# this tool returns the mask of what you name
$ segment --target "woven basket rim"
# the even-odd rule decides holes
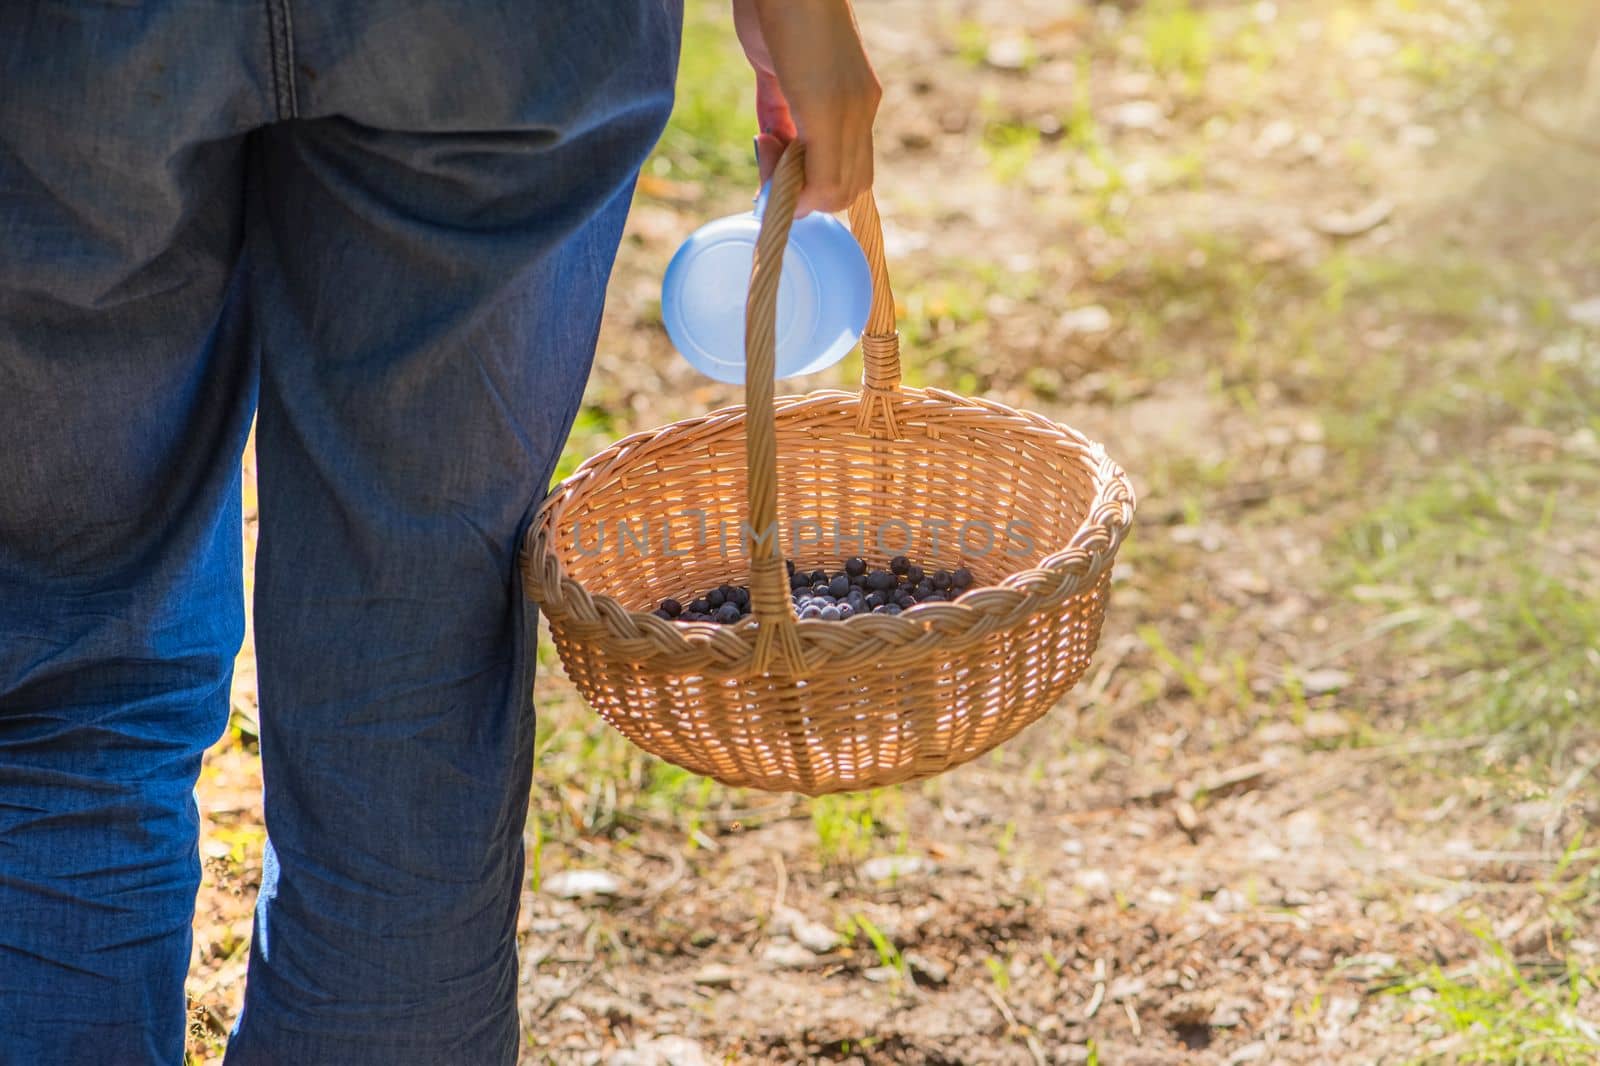
[[[1090,587],[1112,561],[1129,529],[1136,505],[1135,494],[1123,469],[1106,455],[1104,447],[1073,428],[1039,414],[987,399],[964,396],[939,389],[901,386],[893,398],[897,415],[911,421],[937,412],[941,408],[985,412],[1000,421],[1015,420],[1014,431],[1058,438],[1075,447],[1095,490],[1082,522],[1067,542],[1034,565],[1012,572],[995,584],[974,587],[953,601],[915,605],[897,615],[860,614],[842,621],[796,620],[795,625],[809,662],[813,650],[833,656],[866,643],[888,649],[916,642],[935,628],[944,638],[980,629],[986,633],[1012,626]],[[680,435],[745,420],[745,404],[733,405],[629,435],[590,457],[553,488],[536,513],[525,540],[522,565],[526,591],[555,623],[574,615],[603,623],[598,632],[628,645],[627,655],[638,656],[642,640],[659,656],[686,657],[685,672],[736,672],[750,661],[759,624],[751,616],[734,625],[661,619],[649,611],[632,610],[608,594],[588,590],[568,573],[547,532],[565,508],[582,497],[586,486],[601,484],[619,465],[635,463],[659,448],[669,448]],[[828,389],[776,397],[774,405],[779,417],[812,407],[858,405],[859,393]]]

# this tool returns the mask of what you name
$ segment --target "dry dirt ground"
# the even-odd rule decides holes
[[[1247,3],[860,0],[860,19],[884,80],[878,185],[913,384],[939,384],[1043,411],[1105,442],[1143,494],[1095,667],[1057,711],[1000,752],[926,784],[816,802],[715,788],[631,751],[579,705],[547,648],[537,690],[541,736],[522,920],[525,1063],[1198,1063],[1600,1062],[1600,788],[1600,537],[1593,520],[1600,507],[1600,133],[1579,116],[1583,62],[1598,26],[1582,5],[1430,0]],[[569,452],[737,399],[672,356],[654,302],[665,260],[695,224],[746,203],[751,179],[742,74],[715,8],[693,5],[679,114],[644,178],[616,272],[595,376]],[[239,660],[236,727],[210,757],[201,784],[205,866],[192,980],[195,1062],[215,1061],[239,1005],[262,836],[249,647]]]

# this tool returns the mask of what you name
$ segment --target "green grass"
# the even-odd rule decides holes
[[[845,918],[843,934],[846,941],[853,940],[858,934],[866,938],[876,954],[880,964],[898,971],[901,981],[909,984],[910,980],[908,965],[901,952],[877,926],[864,914],[858,912]]]
[[[541,875],[546,845],[581,837],[605,836],[623,842],[646,822],[682,829],[684,851],[696,851],[717,810],[759,805],[763,802],[740,789],[731,789],[648,755],[583,707],[576,697],[564,694],[539,705],[535,749],[538,788],[552,794],[550,802],[536,803],[530,818],[531,863],[536,881]],[[899,787],[891,787],[860,793],[845,793],[802,800],[796,813],[808,816],[813,826],[814,855],[823,866],[849,866],[866,859],[883,845],[903,852],[906,846],[905,796]],[[546,642],[540,648],[541,670],[554,667],[554,648]]]
[[[1447,1031],[1460,1037],[1447,1056],[1419,1057],[1413,1062],[1445,1062],[1465,1064],[1539,1064],[1543,1066],[1591,1066],[1600,1056],[1600,1032],[1577,1013],[1579,998],[1586,989],[1595,987],[1596,974],[1581,972],[1572,961],[1551,980],[1533,980],[1497,946],[1493,960],[1469,975],[1454,977],[1435,968],[1404,987],[1407,992],[1426,990],[1432,997],[1427,1006]]]
[[[718,182],[737,188],[754,188],[757,176],[751,141],[755,131],[753,75],[735,36],[727,3],[695,0],[686,6],[678,86],[674,108],[662,137],[644,170],[645,174],[679,181]]]
[[[875,818],[868,798],[855,794],[817,797],[811,804],[811,814],[818,852],[825,863],[844,864],[864,859],[870,852],[875,832]]]
[[[554,794],[550,802],[536,803],[534,817],[541,820],[533,835],[541,850],[549,841],[570,839],[573,835],[625,837],[647,818],[683,826],[686,849],[693,850],[703,814],[734,793],[712,782],[645,754],[581,705],[575,696],[564,695],[553,701],[539,703],[535,748],[539,788]]]
[[[988,63],[993,40],[988,25],[976,19],[963,19],[946,31],[946,35],[953,45],[956,53],[964,64],[975,69],[981,69]],[[1037,64],[1038,58],[1032,42],[1025,37],[1020,40],[1019,69],[1023,72],[1029,71]]]
[[[1011,973],[1007,962],[994,956],[984,958],[984,963],[997,992],[1003,996],[1009,994],[1011,987]]]
[[[1416,611],[1414,624],[1397,632],[1398,649],[1435,663],[1439,675],[1432,723],[1469,732],[1506,734],[1518,741],[1513,747],[1551,754],[1567,742],[1575,729],[1595,727],[1600,685],[1600,570],[1574,547],[1579,530],[1592,522],[1600,496],[1600,474],[1584,464],[1546,465],[1482,461],[1448,466],[1418,483],[1392,492],[1388,500],[1356,523],[1343,542],[1350,584],[1399,589],[1388,609]]]
[[[981,21],[966,19],[956,24],[949,34],[962,61],[970,67],[979,68],[984,64],[988,52],[989,42],[988,28]]]
[[[552,485],[568,477],[584,459],[608,446],[619,436],[619,425],[615,414],[606,404],[592,402],[586,399],[575,418],[574,423],[552,477]]]
[[[1502,261],[1447,247],[1420,246],[1403,255],[1345,249],[1312,269],[1260,262],[1228,236],[1197,231],[1179,245],[1138,252],[1097,276],[1101,299],[1130,327],[1122,366],[1155,380],[1192,372],[1195,358],[1205,358],[1211,393],[1230,419],[1266,420],[1289,404],[1322,428],[1326,465],[1300,500],[1291,495],[1244,515],[1210,512],[1236,464],[1199,468],[1192,457],[1156,456],[1141,471],[1151,499],[1176,505],[1184,522],[1307,523],[1307,507],[1324,507],[1339,516],[1328,542],[1333,591],[1380,585],[1399,590],[1381,607],[1390,615],[1411,617],[1387,641],[1393,654],[1411,657],[1425,680],[1426,714],[1418,729],[1501,734],[1504,755],[1549,757],[1600,721],[1600,566],[1592,547],[1592,522],[1600,510],[1600,465],[1590,451],[1565,446],[1578,433],[1600,434],[1600,364],[1594,339],[1563,323],[1547,280]],[[1208,633],[1186,635],[1188,647],[1171,646],[1154,625],[1139,630],[1158,666],[1198,705],[1233,695],[1212,678],[1232,673],[1226,660],[1206,666]],[[1169,560],[1135,540],[1127,557],[1172,595],[1182,595],[1182,552]],[[1544,448],[1511,448],[1518,434],[1543,434]]]
[[[965,392],[980,392],[989,386],[994,365],[986,353],[993,323],[984,306],[985,297],[993,291],[986,282],[996,277],[966,259],[930,263],[917,275],[911,275],[898,300],[904,308],[899,321],[902,351],[916,354],[902,363],[905,384],[913,386],[933,385]]]
[[[1600,987],[1600,964],[1580,962],[1575,952],[1565,951],[1564,959],[1539,963],[1519,962],[1508,948],[1485,928],[1472,929],[1481,949],[1479,958],[1466,967],[1447,971],[1435,964],[1388,989],[1426,1007],[1448,1038],[1445,1052],[1412,1060],[1417,1063],[1589,1066],[1600,1059],[1600,1022],[1593,1013]],[[1599,848],[1583,848],[1581,837],[1575,838],[1555,871],[1538,886],[1556,920],[1552,937],[1563,945],[1577,932],[1591,930],[1600,893]],[[1584,909],[1581,917],[1571,910],[1575,901]]]
[[[861,793],[842,793],[818,797],[809,801],[809,811],[815,834],[816,854],[824,865],[849,865],[863,860],[871,854],[878,839],[884,835],[904,837],[904,797],[898,786]]]
[[[1038,128],[1033,124],[1011,120],[997,119],[986,123],[983,146],[989,162],[990,172],[996,181],[1005,184],[1017,182],[1023,177],[1039,151],[1042,139]]]
[[[1204,12],[1196,9],[1188,0],[1153,0],[1142,9],[1135,23],[1135,32],[1140,36],[1148,63],[1159,73],[1181,76],[1192,90],[1203,80],[1211,62],[1213,50],[1213,37]]]

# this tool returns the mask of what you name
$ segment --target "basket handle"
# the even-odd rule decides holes
[[[747,498],[751,604],[758,626],[751,667],[757,672],[780,672],[779,658],[793,676],[805,673],[805,667],[776,520],[777,467],[774,400],[776,303],[783,255],[803,181],[803,147],[792,141],[781,157],[773,175],[754,250],[745,315],[745,357]]]
[[[745,334],[748,501],[752,609],[759,626],[752,664],[757,672],[788,670],[799,675],[806,670],[776,520],[777,463],[774,400],[776,304],[784,250],[793,221],[804,175],[804,147],[794,140],[785,149],[774,172],[755,247],[746,308]],[[851,227],[868,260],[874,293],[862,345],[864,367],[857,429],[880,437],[899,438],[893,403],[901,380],[894,300],[887,273],[880,218],[870,188],[850,206]],[[881,431],[872,426],[873,414],[882,416]]]
[[[858,412],[858,431],[897,440],[901,437],[894,410],[894,400],[902,385],[895,302],[888,275],[881,221],[873,193],[869,187],[852,203],[849,210],[850,226],[868,261],[872,280],[872,301],[865,333],[862,337],[863,375]],[[875,429],[872,418],[875,414],[881,417],[882,429]]]

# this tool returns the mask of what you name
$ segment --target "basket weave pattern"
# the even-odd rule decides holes
[[[733,785],[815,794],[880,786],[933,775],[988,751],[1043,715],[1084,673],[1098,639],[1114,556],[1132,518],[1133,494],[1125,476],[1098,446],[1058,423],[990,401],[900,386],[897,337],[876,209],[868,193],[850,215],[874,273],[874,303],[864,344],[864,389],[772,399],[772,349],[778,267],[804,169],[797,147],[779,164],[757,248],[747,318],[747,403],[626,438],[586,462],[549,496],[530,532],[522,561],[526,592],[543,607],[568,676],[594,709],[638,746],[687,769]],[[904,553],[929,569],[968,566],[977,581],[956,602],[921,604],[897,616],[866,614],[841,622],[797,621],[790,606],[784,554],[801,569],[837,569],[845,556],[862,554],[875,568]],[[754,617],[734,626],[664,621],[648,612],[664,597],[691,597],[724,582],[750,585]]]

